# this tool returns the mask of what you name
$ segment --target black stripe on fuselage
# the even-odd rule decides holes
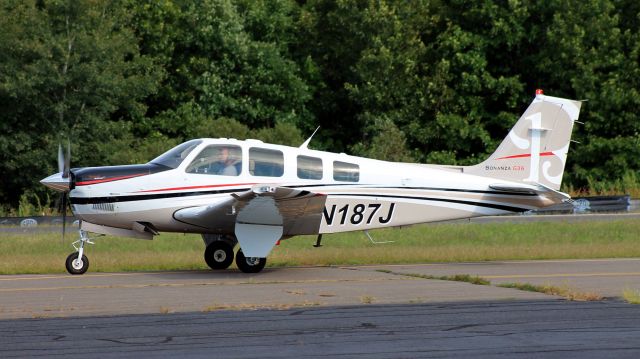
[[[492,203],[478,202],[459,200],[440,198],[423,197],[409,196],[387,195],[361,194],[351,194],[346,193],[342,194],[331,194],[331,196],[338,196],[361,197],[372,197],[376,198],[379,197],[388,198],[409,199],[427,201],[432,201],[452,203],[467,205],[490,208],[507,211],[514,212],[523,212],[529,210],[528,208],[515,207],[511,206],[496,204]]]
[[[190,192],[179,192],[138,195],[118,196],[96,197],[71,197],[70,200],[71,204],[77,204],[79,205],[90,204],[109,203],[122,202],[138,201],[173,198],[208,195],[217,194],[221,194],[239,192],[250,190],[250,188],[233,188],[235,189]]]

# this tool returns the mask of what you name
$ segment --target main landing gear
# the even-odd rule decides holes
[[[233,246],[225,241],[220,240],[211,243],[207,246],[205,250],[204,257],[205,261],[210,268],[216,270],[222,269],[226,269],[230,266],[233,261],[234,257]]]
[[[236,264],[241,271],[245,273],[257,273],[263,270],[266,264],[266,258],[250,257],[245,257],[241,249],[237,253],[236,260]]]
[[[85,231],[80,230],[80,239],[72,244],[77,251],[72,253],[66,258],[66,268],[68,272],[73,275],[78,275],[83,274],[87,271],[89,266],[89,262],[88,258],[84,254],[84,247],[86,243],[90,244],[94,244],[90,239]]]
[[[207,246],[204,253],[204,257],[205,261],[210,268],[216,270],[226,269],[234,262],[234,248],[238,241],[233,237],[217,235],[203,234],[202,236]],[[263,270],[266,264],[266,258],[249,257],[245,257],[240,248],[235,256],[235,261],[238,268],[245,273],[257,273]]]

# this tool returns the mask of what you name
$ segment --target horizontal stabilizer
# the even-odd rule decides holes
[[[569,200],[570,196],[567,194],[553,189],[549,187],[539,183],[532,185],[528,184],[506,183],[498,183],[489,185],[490,188],[497,191],[511,192],[522,193],[526,193],[540,195],[545,197],[563,200]]]
[[[496,184],[491,184],[489,187],[494,190],[498,191],[524,193],[535,194],[538,192],[538,188],[536,187],[524,184],[503,184],[500,183]]]

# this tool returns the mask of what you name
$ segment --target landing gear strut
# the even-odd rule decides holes
[[[94,244],[90,239],[85,231],[80,230],[80,239],[72,244],[77,252],[73,252],[67,257],[65,265],[68,272],[73,275],[78,275],[83,274],[87,271],[89,266],[89,262],[88,258],[84,254],[84,249],[85,243]],[[79,246],[76,245],[79,243]]]

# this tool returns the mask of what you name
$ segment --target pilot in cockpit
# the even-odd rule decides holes
[[[236,166],[235,167],[236,162],[235,158],[230,154],[230,150],[226,147],[222,147],[218,149],[217,160],[214,167],[214,173],[219,175],[232,176],[237,176],[238,172]]]

